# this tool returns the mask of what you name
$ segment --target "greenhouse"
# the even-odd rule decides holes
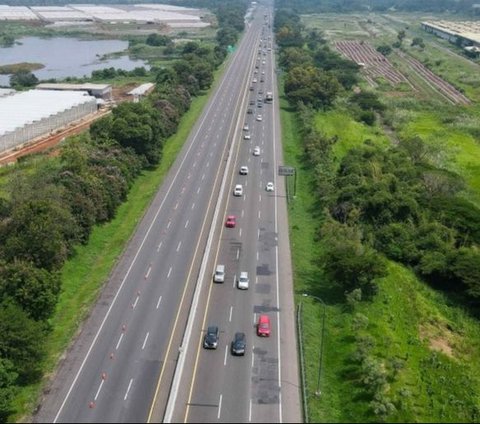
[[[0,153],[14,148],[57,129],[61,128],[90,114],[97,110],[96,99],[84,92],[72,91],[29,90],[31,91],[21,92],[11,95],[0,97]]]

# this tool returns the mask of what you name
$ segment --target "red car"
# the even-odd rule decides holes
[[[232,228],[236,226],[236,216],[232,215],[228,215],[230,216],[227,216],[226,224],[226,227]]]
[[[271,330],[270,320],[268,315],[260,315],[258,320],[257,329],[257,334],[258,336],[269,337],[270,335],[270,328]]]

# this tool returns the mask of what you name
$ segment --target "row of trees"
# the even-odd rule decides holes
[[[38,381],[42,375],[42,363],[45,353],[45,341],[50,330],[49,319],[54,312],[62,287],[60,268],[74,252],[77,245],[87,243],[93,227],[113,219],[118,207],[124,201],[136,177],[146,168],[156,166],[160,161],[165,140],[175,132],[182,116],[190,107],[192,97],[211,87],[214,69],[225,59],[226,47],[220,44],[212,46],[190,41],[182,46],[181,56],[170,68],[156,69],[145,74],[156,81],[156,88],[148,98],[138,103],[122,103],[108,116],[96,121],[87,133],[69,140],[62,148],[58,157],[36,158],[35,167],[16,167],[8,185],[2,188],[0,199],[0,422],[5,421],[12,412],[12,401],[19,387]],[[120,71],[108,69],[99,72],[109,77]],[[229,26],[229,20],[219,20]]]
[[[279,63],[286,72],[284,88],[288,100],[293,104],[303,103],[316,109],[329,107],[344,89],[350,89],[357,81],[357,66],[350,61],[344,59],[329,49],[321,33],[314,30],[303,36],[303,27],[297,14],[288,10],[278,10],[275,16],[274,28],[276,33],[276,41],[280,48]]]

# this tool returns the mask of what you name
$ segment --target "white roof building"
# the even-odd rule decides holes
[[[89,114],[93,113],[97,110],[96,99],[83,92],[71,91],[30,90],[30,91],[21,92],[8,96],[0,97],[0,153],[14,148],[33,139],[65,126],[84,117]]]

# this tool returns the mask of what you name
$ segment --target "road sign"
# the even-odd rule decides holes
[[[279,166],[278,169],[278,175],[281,176],[293,176],[295,173],[295,168],[287,166]]]

